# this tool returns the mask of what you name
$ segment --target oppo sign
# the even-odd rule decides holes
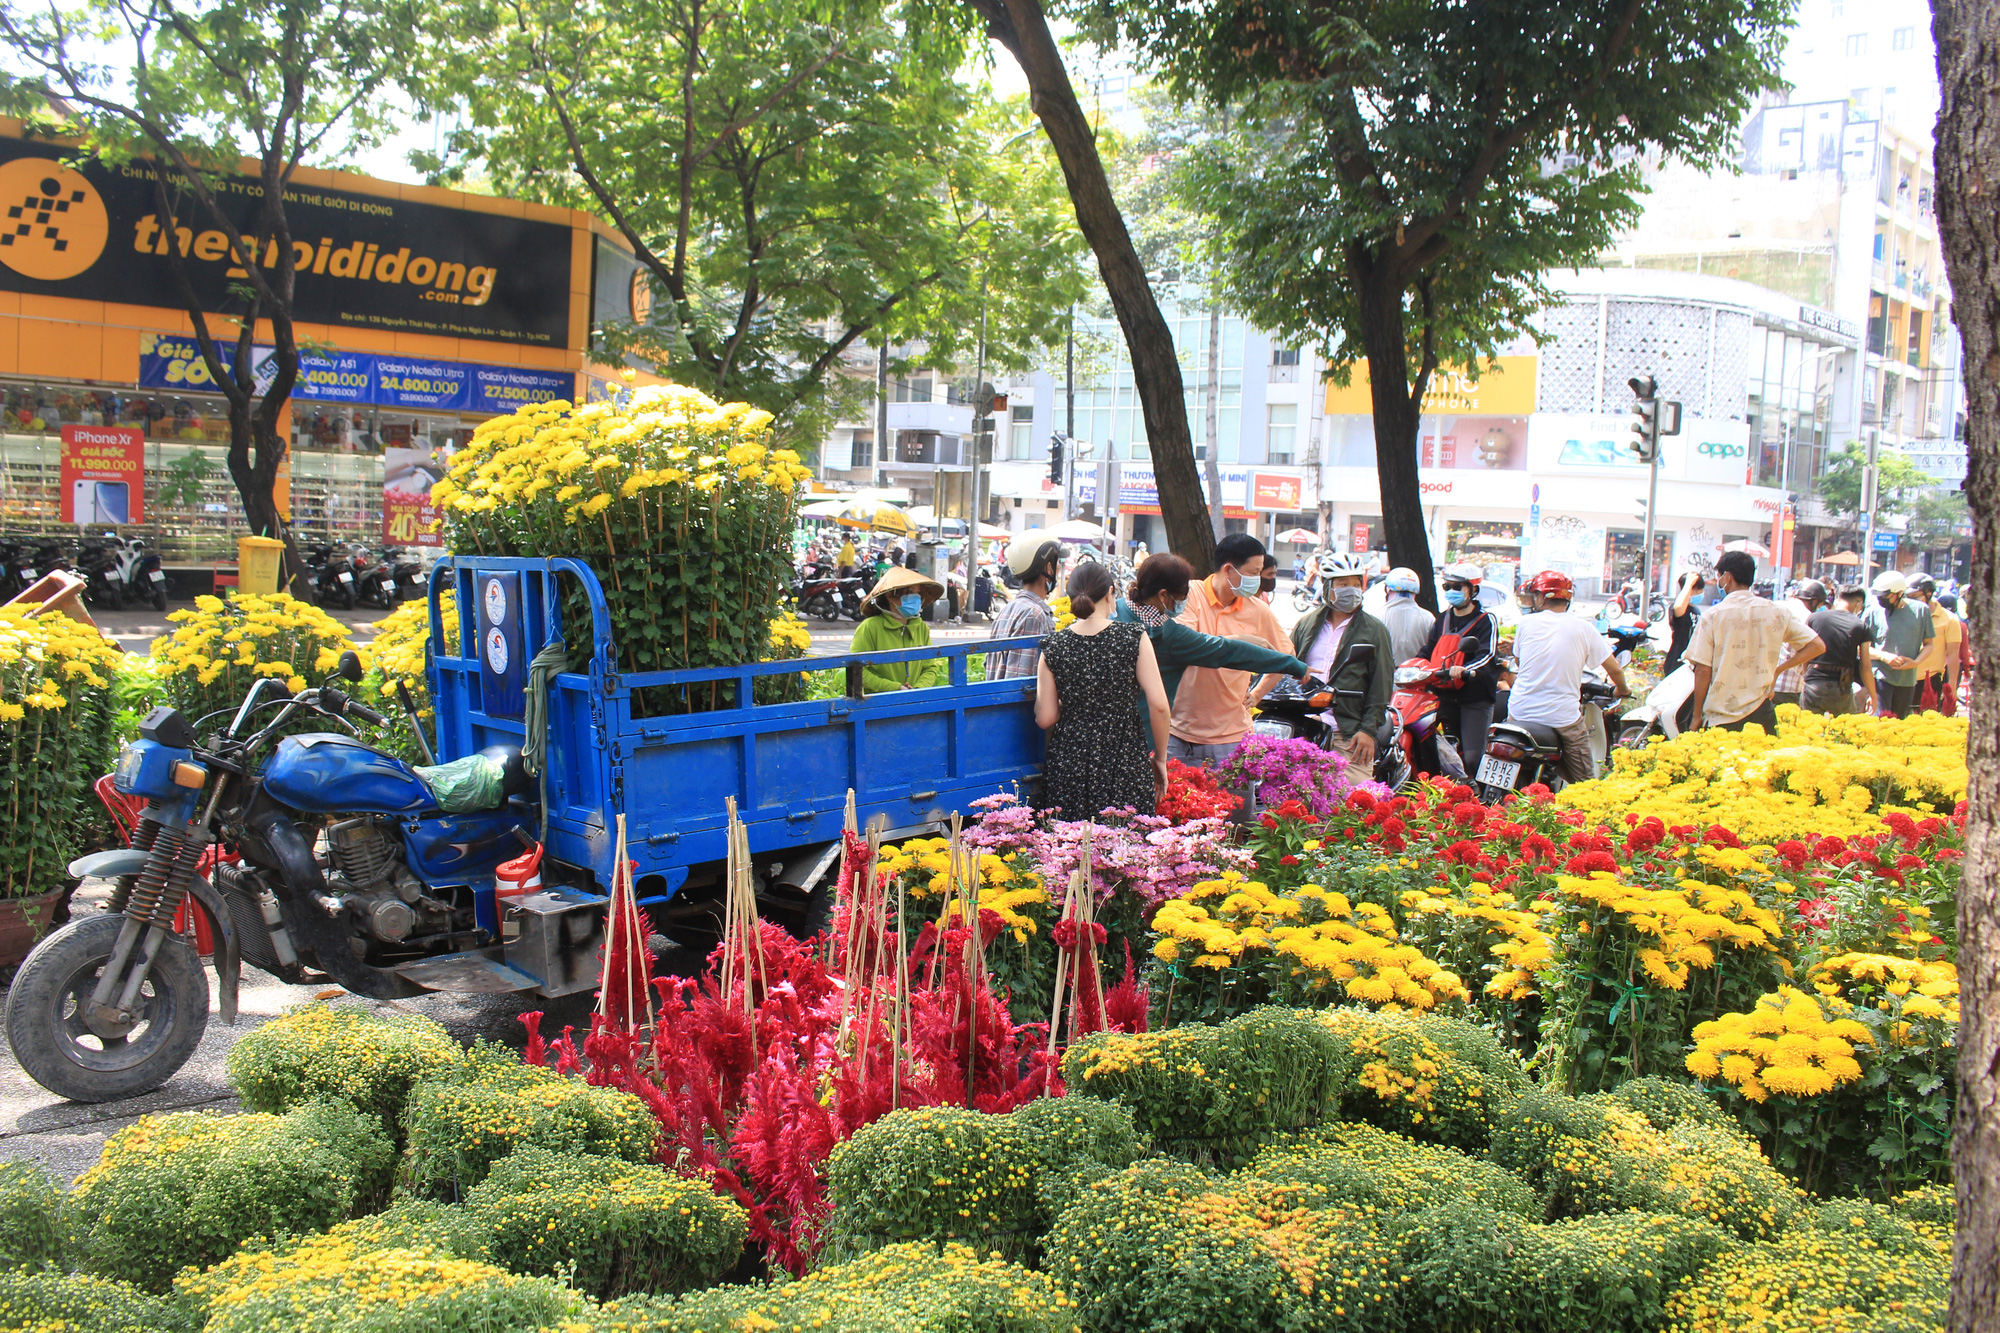
[[[1747,457],[1747,452],[1744,446],[1724,442],[1704,441],[1697,448],[1697,453],[1703,456],[1722,459]]]

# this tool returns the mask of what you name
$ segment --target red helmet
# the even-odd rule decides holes
[[[1544,570],[1533,576],[1526,585],[1528,590],[1548,598],[1559,600],[1570,600],[1573,596],[1573,582],[1569,576],[1554,570]]]

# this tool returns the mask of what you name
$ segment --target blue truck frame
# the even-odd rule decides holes
[[[908,828],[969,811],[974,801],[1040,778],[1044,739],[1033,718],[1034,680],[968,681],[968,656],[1037,645],[1037,638],[1019,638],[701,669],[624,673],[619,670],[603,588],[585,562],[570,558],[446,556],[438,561],[429,583],[429,680],[440,763],[498,744],[522,745],[528,736],[524,718],[489,712],[479,653],[478,585],[491,573],[518,576],[523,663],[563,632],[561,579],[571,579],[586,595],[591,617],[588,673],[558,672],[550,684],[546,712],[546,852],[557,860],[589,871],[601,890],[611,885],[618,813],[626,816],[627,850],[641,901],[668,899],[686,883],[692,869],[727,857],[725,797],[734,796],[753,856],[790,857],[839,838],[850,788],[863,826],[880,814],[891,828]],[[937,688],[768,704],[666,716],[634,716],[635,693],[651,688],[730,682],[739,701],[752,700],[754,681],[812,671],[839,670],[858,683],[857,666],[942,658],[948,665],[948,684]],[[454,590],[459,624],[455,642],[446,642],[440,595]]]

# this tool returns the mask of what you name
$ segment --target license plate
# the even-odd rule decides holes
[[[32,581],[38,577],[37,571],[30,569],[25,569],[21,571],[24,581]]]
[[[354,579],[353,573],[343,571],[338,574],[338,580],[343,583],[352,583]]]
[[[166,577],[162,571],[155,570],[149,572],[149,578],[155,582],[162,583],[166,581]]]
[[[1498,759],[1489,755],[1484,757],[1476,775],[1476,780],[1483,785],[1512,789],[1518,776],[1521,766],[1519,762]]]

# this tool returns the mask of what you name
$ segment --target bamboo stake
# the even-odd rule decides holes
[[[902,1063],[903,1045],[907,1031],[908,985],[907,954],[904,933],[906,896],[903,885],[899,879],[897,894],[896,973],[895,1009],[892,1018],[892,1112],[900,1107],[900,1072]]]

